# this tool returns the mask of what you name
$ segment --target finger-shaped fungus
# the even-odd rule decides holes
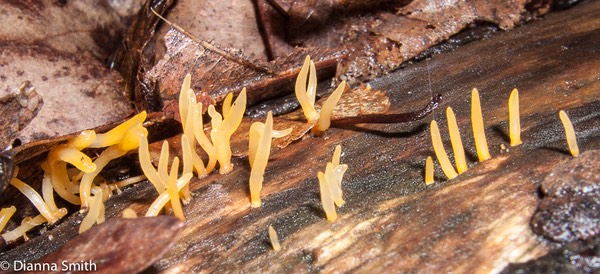
[[[478,156],[480,162],[487,160],[491,158],[488,147],[486,138],[483,120],[481,107],[479,93],[475,87],[472,91],[471,104],[471,115],[472,127],[475,143],[476,149]]]
[[[176,156],[173,161],[169,175],[168,182],[168,186],[167,188],[170,199],[172,210],[173,208],[173,214],[182,221],[186,219],[185,218],[183,212],[179,195],[179,190],[177,187],[177,179],[179,164],[179,160]],[[190,184],[186,184],[186,186],[188,185]]]
[[[454,169],[450,161],[443,145],[439,129],[437,124],[434,119],[431,123],[430,130],[434,151],[444,173],[448,179],[452,179],[459,175],[457,173]]]
[[[515,88],[511,93],[509,97],[508,110],[509,108],[509,126],[510,146],[516,146],[522,144],[521,137],[520,117],[519,102],[519,91]]]
[[[12,216],[16,211],[16,207],[12,206],[11,206],[7,208],[2,208],[2,210],[0,210],[0,232],[2,231]]]
[[[28,217],[24,218],[20,226],[12,230],[2,234],[2,238],[7,242],[11,242],[14,241],[22,236],[27,237],[25,233],[33,228],[46,222],[47,221],[44,216],[40,214],[34,218]]]
[[[112,160],[120,157],[124,155],[130,150],[138,148],[141,140],[139,135],[147,135],[147,130],[141,125],[147,116],[145,110],[106,133],[102,134],[98,134],[91,146],[98,146],[111,145],[106,149],[100,155],[94,162],[97,168],[93,172],[85,173],[81,179],[79,188],[82,207],[89,207],[91,200],[90,193],[92,188],[93,182],[95,178],[106,165]],[[97,142],[99,137],[101,141]]]
[[[326,179],[324,172],[318,172],[318,179],[319,183],[321,200],[323,208],[325,212],[327,220],[332,222],[337,219],[337,215],[333,198],[329,184]]]
[[[9,183],[15,187],[29,199],[46,221],[47,220],[51,225],[57,221],[65,215],[66,215],[67,211],[64,207],[58,210],[52,210],[37,192],[31,187],[15,177],[14,176]]]
[[[579,154],[579,150],[578,146],[575,132],[572,124],[569,118],[565,112],[565,111],[561,110],[559,113],[559,116],[564,128],[566,136],[568,146],[572,156],[577,157]]]
[[[448,125],[448,129],[453,151],[454,153],[454,157],[458,173],[459,175],[468,169],[466,161],[464,150],[457,123],[456,118],[452,109],[452,108],[448,107],[446,111]]]
[[[196,97],[194,91],[190,89],[191,81],[191,75],[187,74],[184,80],[179,96],[179,112],[184,135],[189,136],[194,136],[196,127],[203,127],[201,120],[199,125],[195,119],[196,107]],[[192,153],[190,154],[191,158],[191,163],[198,176],[201,177],[207,175],[208,173],[201,158],[196,152],[196,143],[194,138],[187,138],[188,145]]]
[[[92,227],[94,223],[101,224],[104,220],[104,207],[102,189],[95,195],[94,195],[87,214],[81,222],[79,229],[80,234],[86,231]]]
[[[295,94],[302,108],[304,114],[309,124],[315,124],[311,131],[315,135],[319,136],[324,134],[324,132],[331,126],[331,115],[334,108],[346,87],[346,83],[344,80],[327,99],[321,109],[320,113],[315,110],[315,103],[317,83],[316,71],[314,62],[310,60],[310,56],[307,56],[296,80],[295,87]]]
[[[329,221],[335,221],[337,218],[337,214],[335,210],[335,206],[342,206],[345,202],[343,199],[341,185],[344,173],[347,169],[347,165],[343,164],[339,164],[341,153],[341,146],[337,145],[331,162],[327,164],[325,173],[318,172],[318,177],[320,189],[322,205]]]
[[[145,216],[148,217],[159,215],[158,214],[166,204],[170,201],[170,197],[167,191],[163,191],[157,198],[150,206]],[[179,192],[186,184],[188,184],[190,180],[194,175],[190,173],[186,173],[176,180],[176,185]]]
[[[272,246],[275,251],[277,251],[281,250],[281,247],[279,241],[278,236],[274,228],[270,225],[269,226],[268,230],[269,232],[269,238]]]
[[[231,107],[228,112],[225,119],[215,110],[213,106],[209,106],[208,112],[211,117],[212,129],[210,135],[215,149],[217,161],[219,164],[219,174],[227,174],[233,170],[233,165],[231,162],[231,154],[230,139],[232,135],[241,123],[246,106],[246,89],[244,88],[240,93]]]
[[[433,161],[431,157],[432,156],[428,156],[426,160],[425,169],[425,174],[424,181],[426,185],[430,185],[430,184],[434,183],[434,172]]]
[[[316,135],[321,135],[330,127],[331,123],[331,115],[335,106],[341,97],[342,93],[346,87],[346,82],[342,81],[340,85],[336,89],[327,99],[321,109],[317,123],[312,129],[311,132]]]
[[[310,60],[310,56],[307,55],[295,83],[295,93],[298,100],[300,104],[305,116],[310,124],[311,123],[315,122],[319,119],[319,115],[315,109],[314,105],[316,94],[316,71],[315,67],[314,62]],[[307,75],[309,79],[307,84]]]
[[[67,172],[67,162],[83,172],[93,172],[97,167],[87,155],[83,154],[80,150],[90,146],[96,137],[96,133],[92,130],[87,130],[82,132],[77,136],[69,141],[65,144],[55,146],[49,151],[47,159],[42,165],[44,172],[44,180],[48,180],[43,185],[43,191],[47,197],[53,196],[55,190],[60,197],[73,204],[80,205],[80,198],[75,195],[75,191],[70,191],[77,188],[70,178]],[[50,206],[54,205],[53,199],[48,201]]]
[[[265,124],[258,122],[252,124],[250,128],[249,139],[249,160],[251,168],[249,184],[250,185],[251,207],[260,207],[261,205],[260,193],[262,189],[262,185],[264,178],[264,174],[269,157],[272,137],[272,130],[273,122],[272,113],[269,110]]]
[[[292,131],[291,127],[285,130],[273,130],[273,121],[272,112],[269,110],[265,124],[258,122],[253,123],[250,128],[249,135],[249,157],[248,157],[251,169],[249,186],[250,184],[251,204],[252,207],[261,207],[260,191],[262,190],[262,185],[264,178],[264,174],[270,153],[271,144],[272,138],[279,138],[287,136]]]

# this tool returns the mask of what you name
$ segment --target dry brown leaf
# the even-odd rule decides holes
[[[0,25],[5,26],[0,32],[0,40],[3,44],[12,43],[10,44],[46,45],[54,49],[65,52],[74,53],[87,50],[100,60],[105,60],[119,43],[121,33],[125,30],[127,18],[131,16],[135,9],[139,8],[140,0],[131,1],[17,1],[4,0],[0,7]]]
[[[124,118],[132,112],[128,99],[122,93],[124,87],[118,83],[122,79],[116,72],[107,70],[98,61],[88,54],[71,55],[61,53],[49,48],[18,46],[4,46],[0,56],[0,64],[3,68],[0,74],[0,98],[14,94],[24,82],[29,82],[44,103],[36,117],[21,131],[15,136],[23,143],[71,133],[95,127]]]

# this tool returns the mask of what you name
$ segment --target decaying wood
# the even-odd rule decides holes
[[[54,264],[58,266],[58,271],[49,273],[64,273],[61,269],[65,267],[64,262],[76,264],[71,268],[100,273],[135,273],[144,270],[163,254],[170,249],[179,233],[183,228],[183,223],[177,218],[170,216],[157,216],[159,217],[133,219],[115,218],[95,227],[76,237],[54,252],[35,262],[40,263]]]
[[[215,174],[192,182],[193,201],[184,208],[186,216],[185,228],[175,244],[152,268],[157,271],[182,271],[315,272],[351,271],[368,272],[497,272],[511,263],[521,263],[547,254],[553,247],[543,238],[535,235],[530,228],[530,220],[539,203],[538,190],[540,184],[554,167],[572,159],[567,152],[562,127],[557,114],[559,109],[566,109],[578,133],[580,150],[587,151],[600,149],[600,75],[597,69],[600,65],[596,50],[600,44],[600,2],[593,1],[563,12],[552,14],[543,19],[487,40],[467,45],[451,53],[441,55],[373,81],[372,87],[386,92],[391,104],[390,112],[398,113],[419,108],[440,92],[445,97],[440,110],[450,105],[455,110],[471,168],[453,180],[445,180],[441,170],[436,170],[436,184],[425,186],[422,179],[425,157],[433,154],[426,123],[416,122],[405,125],[364,125],[330,129],[324,138],[307,137],[271,154],[262,194],[263,205],[259,208],[250,208],[248,188],[249,169],[246,158],[234,159],[234,172],[223,176]],[[346,204],[338,210],[338,221],[330,224],[325,218],[320,203],[316,173],[324,170],[336,144],[342,144],[342,162],[349,165],[342,187]],[[475,152],[469,124],[470,90],[476,86],[480,91],[487,136],[493,158],[482,163],[475,163]],[[107,213],[110,218],[129,206],[143,214],[157,193],[149,183],[142,183],[107,201]],[[509,92],[516,87],[520,90],[523,145],[502,150],[500,144],[507,146],[507,104]],[[49,246],[47,237],[39,236],[26,243],[0,254],[0,260],[23,259],[30,261],[52,252],[61,245]],[[75,214],[48,232],[55,240],[64,242],[74,236],[79,216]],[[269,224],[279,233],[282,250],[275,253],[269,245],[267,231]],[[439,110],[431,118],[445,125],[443,111]],[[450,147],[443,125],[446,148]],[[56,233],[69,229],[71,233]]]

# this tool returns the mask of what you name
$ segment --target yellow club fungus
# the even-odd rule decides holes
[[[12,206],[11,206],[7,208],[2,208],[2,210],[0,210],[0,232],[2,231],[12,216],[16,211],[16,207]]]
[[[209,106],[208,111],[209,115],[211,118],[212,129],[210,135],[215,149],[217,161],[219,164],[219,174],[227,174],[233,170],[233,165],[231,162],[231,156],[232,156],[230,144],[230,139],[232,135],[241,123],[246,107],[246,89],[244,88],[240,93],[233,104],[223,108],[230,110],[222,116],[215,109],[213,105]]]
[[[167,186],[163,184],[163,183],[159,177],[157,170],[154,167],[151,162],[149,150],[147,138],[147,134],[143,133],[138,134],[140,145],[138,149],[138,154],[141,168],[144,174],[148,180],[155,188],[160,195],[165,190]],[[159,158],[159,163],[166,160],[162,158]]]
[[[127,209],[123,210],[121,214],[122,218],[130,219],[134,219],[138,217],[136,211],[131,208],[125,208]]]
[[[193,168],[200,177],[207,175],[208,173],[201,158],[196,152],[196,143],[193,137],[194,135],[196,127],[201,127],[204,125],[200,122],[199,124],[194,120],[195,116],[195,110],[197,106],[195,93],[190,88],[191,82],[191,78],[190,74],[187,74],[182,85],[179,97],[179,111],[184,135],[188,136],[187,142],[191,152],[191,161]]]
[[[170,197],[167,191],[163,191],[158,197],[150,206],[145,216],[148,217],[159,215],[158,214],[166,204],[170,201]],[[190,179],[194,176],[190,173],[186,173],[176,180],[176,187],[179,192],[185,185],[189,183]]]
[[[269,158],[272,138],[279,138],[288,135],[292,130],[291,128],[281,131],[273,131],[273,121],[272,112],[269,110],[265,124],[258,122],[256,122],[251,125],[249,135],[249,161],[251,169],[249,184],[250,185],[251,207],[260,207],[261,205],[260,193],[262,189],[262,184],[264,180],[264,174]]]
[[[479,93],[475,87],[472,91],[471,114],[472,127],[475,143],[476,149],[478,156],[480,162],[487,160],[491,158],[488,147],[486,138],[481,107]]]
[[[510,146],[516,146],[522,144],[521,137],[520,117],[519,102],[519,91],[515,88],[511,93],[509,97],[508,110],[509,108],[509,126]]]
[[[426,160],[425,169],[425,174],[424,181],[426,185],[430,185],[430,184],[434,183],[434,172],[433,161],[431,157],[432,156],[428,156]]]
[[[58,145],[54,147],[49,151],[47,159],[42,165],[44,172],[44,178],[46,181],[43,185],[43,191],[45,198],[49,198],[54,190],[63,199],[73,204],[80,205],[80,198],[74,194],[78,191],[73,190],[77,188],[70,178],[67,172],[67,162],[83,172],[92,172],[96,170],[96,166],[89,157],[81,152],[82,149],[90,146],[96,137],[96,133],[92,130],[87,130],[82,132],[77,136],[65,144]],[[53,197],[49,204],[53,205]]]
[[[444,173],[448,179],[452,179],[458,176],[450,161],[443,145],[439,129],[437,124],[435,120],[431,122],[430,130],[434,151]]]
[[[324,172],[318,172],[318,179],[319,183],[321,200],[323,208],[325,212],[327,220],[332,222],[337,219],[337,215],[333,198],[329,184],[326,179]]]
[[[9,183],[15,187],[29,199],[39,212],[51,225],[63,217],[68,211],[64,208],[52,210],[48,205],[36,191],[31,187],[20,180],[14,176]]]
[[[278,237],[277,233],[274,228],[270,225],[268,229],[269,233],[269,238],[272,246],[275,251],[277,251],[281,250],[281,248]]]
[[[167,141],[164,141],[162,147],[158,165],[158,170],[154,168],[150,160],[147,141],[145,135],[139,135],[140,143],[139,152],[140,162],[143,172],[156,189],[160,196],[153,202],[145,216],[157,216],[169,200],[175,216],[184,221],[183,210],[180,201],[181,198],[179,194],[185,189],[188,189],[188,193],[185,195],[190,195],[188,186],[189,182],[193,175],[188,161],[190,157],[189,145],[186,141],[187,137],[183,137],[182,143],[184,162],[183,174],[179,179],[177,178],[179,167],[179,158],[175,156],[169,172],[168,164],[169,160],[169,146]]]
[[[314,62],[310,60],[310,56],[307,55],[295,83],[295,93],[298,100],[300,104],[305,116],[310,124],[311,123],[315,122],[319,119],[319,115],[315,109],[314,105],[316,96],[316,90],[317,84],[316,71],[315,67]],[[307,75],[309,79],[307,84]]]
[[[310,56],[307,56],[296,80],[295,85],[295,94],[301,106],[308,123],[315,124],[311,132],[316,135],[321,135],[330,127],[332,111],[339,100],[346,86],[346,82],[344,80],[327,99],[321,109],[320,113],[317,112],[315,108],[315,103],[317,84],[316,70],[314,62],[310,60]]]
[[[331,115],[335,106],[341,97],[342,93],[346,87],[346,82],[342,81],[340,85],[336,89],[327,99],[323,105],[319,115],[319,118],[316,125],[312,128],[311,132],[316,135],[321,135],[330,127],[331,123]]]
[[[193,135],[196,141],[200,146],[208,155],[209,158],[205,168],[207,173],[207,174],[213,171],[216,165],[217,159],[217,154],[214,146],[206,135],[204,131],[203,120],[203,114],[202,103],[198,103],[194,109],[194,114],[193,118],[194,122],[194,133]],[[231,100],[227,100],[230,102],[225,102],[223,106],[224,110],[227,109],[227,113],[229,114],[229,110],[231,106]],[[232,93],[225,98],[232,98]]]
[[[466,161],[464,150],[457,123],[456,118],[452,109],[453,108],[447,107],[446,112],[448,125],[448,129],[452,146],[453,152],[458,174],[460,174],[467,170],[468,168]]]
[[[559,112],[559,116],[563,125],[565,132],[568,146],[572,156],[577,157],[579,154],[579,150],[575,133],[573,126],[569,118],[566,113],[562,110]]]
[[[97,168],[93,172],[85,173],[81,179],[79,188],[82,207],[88,207],[91,199],[90,194],[93,182],[95,178],[106,165],[112,160],[120,157],[124,155],[129,151],[138,148],[140,144],[140,134],[147,135],[147,130],[141,125],[146,118],[146,113],[145,111],[138,114],[104,134],[98,134],[90,147],[95,147],[110,146],[105,150],[104,150],[94,162]]]
[[[29,217],[24,218],[20,226],[12,230],[2,234],[2,238],[7,242],[11,242],[16,240],[21,237],[27,237],[25,233],[33,228],[48,221],[41,214],[33,218]]]
[[[100,224],[104,222],[104,207],[102,189],[94,197],[93,195],[92,201],[87,214],[81,222],[79,229],[79,233],[83,233],[92,227],[94,223]]]
[[[183,212],[179,195],[179,190],[177,187],[177,178],[179,165],[179,161],[178,157],[175,157],[172,164],[168,179],[168,184],[167,188],[170,199],[172,210],[173,208],[173,214],[182,221],[186,219],[185,218]],[[185,184],[188,185],[190,184]]]
[[[321,172],[318,172],[318,176],[322,205],[326,214],[327,219],[330,221],[335,221],[337,217],[335,206],[342,206],[345,202],[343,199],[341,185],[343,176],[348,166],[344,164],[339,164],[341,153],[341,146],[337,145],[331,162],[327,164],[325,173]]]

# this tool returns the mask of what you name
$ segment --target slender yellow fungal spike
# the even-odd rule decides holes
[[[147,178],[152,184],[160,195],[166,188],[160,179],[157,171],[154,167],[151,162],[150,157],[147,138],[145,134],[139,134],[140,141],[140,145],[138,151],[140,165],[144,174]]]
[[[145,121],[147,114],[144,110],[138,114],[107,132],[103,134],[97,134],[96,137],[90,146],[91,148],[105,147],[117,144],[121,142],[125,135],[128,130],[136,125],[142,124]]]
[[[318,172],[318,178],[320,189],[320,194],[323,208],[325,212],[328,221],[334,222],[337,218],[337,215],[332,194],[330,190],[330,187],[327,181],[325,174],[321,172]]]
[[[202,115],[202,103],[198,103],[194,108],[194,137],[196,141],[201,147],[208,155],[209,159],[205,167],[206,172],[207,174],[213,171],[216,165],[217,159],[216,152],[214,146],[210,141],[206,135],[204,131],[204,127]]]
[[[332,162],[331,162],[333,165],[335,167],[339,165],[341,156],[341,145],[337,145],[334,151],[334,153],[332,157]]]
[[[102,190],[101,190],[93,197],[88,213],[81,222],[79,229],[80,234],[86,231],[93,226],[94,223],[97,223],[97,220],[100,215],[101,211],[101,207],[103,206],[102,197]]]
[[[7,208],[2,208],[2,210],[0,212],[0,232],[2,231],[12,216],[16,211],[16,207],[12,206]]]
[[[123,150],[117,145],[111,146],[102,152],[98,158],[94,162],[97,168],[94,172],[86,173],[83,176],[80,183],[80,193],[81,205],[85,208],[89,207],[91,200],[91,196],[90,194],[93,182],[95,178],[106,165],[112,160],[123,156],[127,151]]]
[[[251,127],[249,150],[253,152],[251,156],[254,160],[250,160],[251,168],[250,179],[249,186],[250,184],[251,204],[252,207],[260,207],[261,205],[260,193],[262,189],[262,184],[264,180],[264,173],[269,159],[272,136],[272,131],[273,121],[272,114],[269,110],[264,126],[258,123],[254,123]]]
[[[187,123],[187,117],[189,110],[189,106],[191,79],[191,75],[188,73],[184,79],[181,90],[179,96],[179,107],[180,117],[182,125],[186,125]],[[195,94],[194,97],[195,99]]]
[[[169,144],[167,141],[163,141],[160,154],[158,166],[158,174],[160,179],[167,188],[168,186],[168,173],[169,151]]]
[[[325,102],[320,112],[320,115],[317,124],[313,127],[312,132],[313,134],[320,135],[324,133],[330,126],[331,122],[331,115],[334,108],[337,103],[341,97],[342,93],[345,89],[346,85],[346,81],[342,81],[342,82],[336,89],[328,98]]]
[[[168,191],[170,199],[172,209],[175,216],[184,222],[185,219],[182,208],[179,195],[179,190],[177,187],[177,179],[179,164],[179,158],[175,157],[173,161],[169,175],[168,182]]]
[[[38,193],[31,187],[15,177],[8,182],[15,187],[28,198],[44,218],[49,221],[50,225],[54,223],[64,216],[67,212],[64,208],[57,211],[53,211],[46,203]]]
[[[276,232],[272,226],[270,225],[268,229],[269,231],[269,236],[271,244],[274,250],[277,251],[281,250],[281,247],[279,241],[278,236]]]
[[[491,158],[489,151],[485,134],[484,126],[480,101],[478,90],[474,88],[472,92],[471,113],[472,128],[475,141],[475,144],[479,160],[481,162]]]
[[[71,140],[66,144],[68,147],[72,147],[78,150],[81,150],[90,146],[96,137],[96,132],[92,130],[86,130],[84,131],[83,131],[77,136]]]
[[[71,164],[83,172],[87,173],[95,171],[96,166],[89,157],[77,149],[65,147],[57,151],[57,155],[60,160]]]
[[[192,153],[187,136],[185,135],[187,134],[182,134],[181,137],[182,151],[183,173],[193,173],[192,158]],[[186,185],[182,190],[182,192],[184,204],[188,204],[191,200],[191,193],[189,189],[189,185]]]
[[[522,144],[521,137],[520,138],[521,132],[520,121],[519,98],[519,91],[515,88],[511,93],[509,97],[509,131],[511,146],[516,146]]]
[[[127,209],[123,210],[122,215],[121,213],[122,218],[130,219],[134,219],[138,217],[136,212],[133,209],[129,208],[125,208]]]
[[[229,113],[232,105],[233,97],[233,93],[229,92],[231,93],[228,93],[223,102],[222,106],[222,110],[223,118],[226,119],[229,117]]]
[[[562,110],[559,112],[559,116],[563,125],[565,132],[568,146],[572,156],[577,157],[579,154],[579,150],[578,146],[575,132],[572,124],[569,118],[566,113]]]
[[[425,177],[424,181],[426,185],[430,185],[430,184],[434,183],[434,172],[433,161],[431,157],[432,156],[428,156],[426,160],[425,169]]]
[[[158,214],[166,204],[166,203],[170,201],[170,196],[169,196],[167,191],[163,191],[158,197],[150,206],[145,216],[148,217],[157,216]],[[187,174],[183,174],[177,181],[176,185],[179,192],[184,186],[188,184],[190,180],[193,176],[193,174],[189,173],[185,173]]]
[[[30,218],[30,217],[25,218],[20,226],[11,231],[2,234],[2,238],[7,242],[11,242],[23,236],[26,237],[25,233],[33,228],[46,222],[48,222],[47,221],[44,216],[40,214],[34,218]]]
[[[442,142],[441,137],[438,126],[435,120],[431,122],[430,129],[433,147],[437,158],[441,166],[444,173],[448,179],[452,179],[458,176],[451,163],[448,157]]]
[[[246,89],[244,88],[236,99],[228,114],[228,118],[218,122],[219,116],[214,109],[209,107],[209,113],[213,120],[213,128],[211,132],[211,139],[214,144],[217,156],[217,160],[219,163],[219,174],[227,174],[233,170],[233,164],[231,164],[231,154],[230,139],[232,135],[239,126],[242,120],[246,106]],[[215,124],[215,119],[217,120]]]
[[[446,111],[447,118],[448,124],[448,128],[456,165],[459,175],[468,169],[466,161],[464,150],[457,123],[454,113],[452,108],[448,107]]]
[[[314,107],[315,98],[316,94],[316,72],[314,68],[314,63],[312,63],[309,56],[307,56],[303,65],[299,73],[295,83],[295,93],[298,100],[309,123],[315,122],[319,119],[319,115],[316,111]],[[309,74],[310,71],[310,78],[308,84],[308,90],[307,87],[307,77]]]

